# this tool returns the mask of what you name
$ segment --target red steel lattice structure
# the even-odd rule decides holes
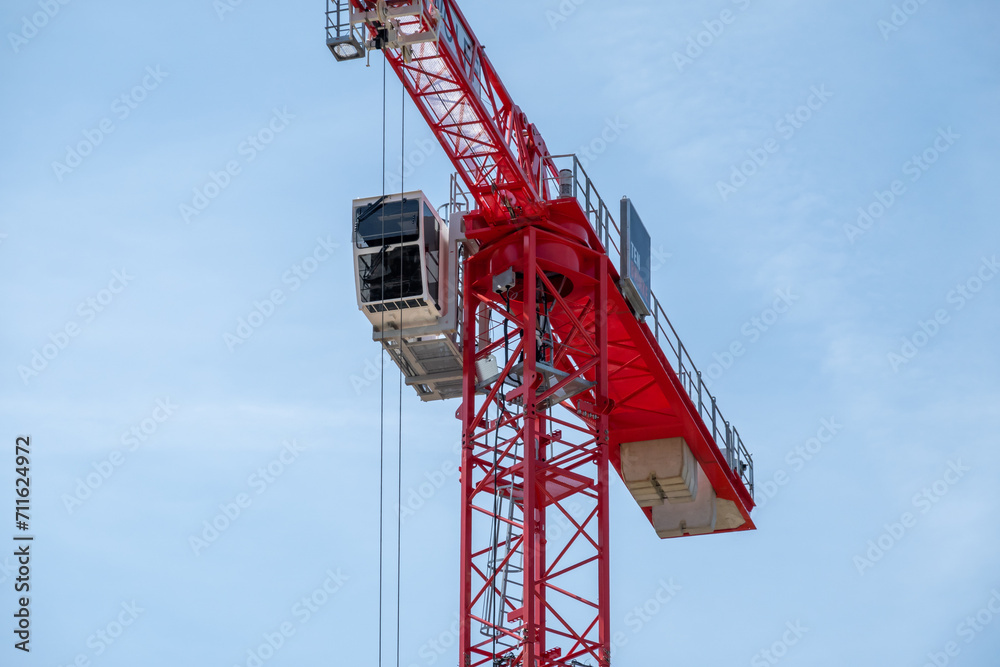
[[[394,22],[398,27],[396,38],[400,48],[384,48],[383,53],[439,141],[478,204],[499,222],[509,221],[512,215],[539,213],[547,176],[555,176],[556,172],[541,136],[510,96],[454,0],[438,0],[428,5],[417,0],[383,3],[372,0],[351,0],[351,6],[366,18],[372,38],[380,38],[373,22],[384,25]]]
[[[477,384],[475,373],[465,374],[461,415],[463,427],[462,496],[461,646],[465,665],[492,665],[497,658],[518,665],[569,665],[573,660],[606,666],[610,660],[608,528],[608,343],[606,310],[608,295],[607,255],[579,245],[575,249],[584,262],[571,273],[545,250],[564,245],[564,237],[543,225],[528,225],[487,247],[517,256],[510,265],[523,279],[502,299],[493,289],[492,253],[478,253],[469,260],[466,275],[464,338],[481,344],[464,346],[467,369],[503,351],[504,363],[497,377]],[[555,400],[572,386],[589,388],[574,398],[594,406],[585,420]],[[477,516],[484,518],[481,531],[474,530]],[[482,328],[484,310],[493,326]],[[571,294],[561,294],[569,282],[574,286]],[[476,401],[480,387],[487,395]],[[551,368],[564,371],[554,377]]]
[[[679,342],[663,350],[657,339],[664,327],[656,304],[653,328],[638,319],[617,286],[620,277],[610,255],[614,242],[603,202],[593,210],[588,179],[585,204],[559,190],[559,173],[538,131],[514,103],[454,0],[339,0],[332,13],[349,12],[353,25],[362,26],[369,48],[380,48],[476,201],[476,209],[465,216],[466,235],[479,246],[465,264],[462,323],[463,373],[461,491],[460,666],[511,665],[538,667],[611,664],[608,494],[610,466],[622,473],[618,444],[683,436],[719,499],[732,503],[741,521],[730,530],[752,530],[752,478],[743,474],[738,436],[717,414],[714,398],[703,400],[703,386]],[[475,369],[489,367],[495,360],[497,372],[480,378]],[[512,274],[504,289],[497,290],[497,278]]]

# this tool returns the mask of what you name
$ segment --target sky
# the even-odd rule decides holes
[[[457,401],[423,405],[386,364],[355,301],[349,238],[351,199],[380,193],[382,178],[382,61],[337,63],[325,47],[323,3],[183,0],[171,4],[10,0],[0,9],[3,148],[0,152],[0,434],[4,441],[0,496],[13,505],[16,436],[31,435],[31,652],[14,649],[14,517],[0,529],[1,665],[117,667],[379,664],[379,439],[387,443],[383,665],[426,667],[457,664],[458,554]],[[653,289],[755,460],[754,532],[660,541],[617,478],[611,489],[612,628],[620,637],[613,664],[995,666],[1000,652],[1000,448],[1000,357],[995,344],[1000,316],[1000,163],[1000,5],[984,0],[748,0],[599,2],[595,0],[463,1],[461,6],[513,97],[557,153],[579,153],[606,202],[629,195],[653,236]],[[445,204],[450,166],[396,80],[389,76],[386,176]],[[399,646],[395,642],[396,468],[402,495]]]

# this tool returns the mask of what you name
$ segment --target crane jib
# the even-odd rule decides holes
[[[513,101],[486,55],[481,44],[454,0],[435,0],[430,6],[421,1],[387,3],[374,0],[351,0],[350,25],[363,25],[370,39],[356,45],[362,50],[380,48],[440,143],[480,209],[490,212],[497,224],[519,214],[537,214],[538,205],[547,200],[546,192],[557,173],[540,134]],[[346,30],[328,18],[328,43],[336,56],[345,38],[339,35]],[[331,30],[338,35],[331,39]]]

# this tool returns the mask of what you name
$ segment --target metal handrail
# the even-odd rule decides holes
[[[351,6],[349,0],[327,0],[326,20],[326,35],[329,40],[332,37],[340,37],[345,34],[349,34],[352,30],[351,20]]]
[[[745,484],[752,497],[754,492],[753,461],[736,428],[723,418],[712,395],[657,298],[650,291],[650,308],[653,321],[651,328],[657,341],[665,352],[664,341],[672,354],[670,360],[676,360],[676,372],[685,391],[697,409],[704,422],[710,429],[717,448],[723,453],[729,466]],[[616,268],[620,266],[621,257],[619,245],[620,229],[607,205],[597,192],[589,176],[575,154],[548,156],[558,166],[562,164],[573,173],[573,196],[581,206]],[[546,192],[545,183],[540,183],[539,192]],[[559,193],[559,183],[555,182],[554,192]]]

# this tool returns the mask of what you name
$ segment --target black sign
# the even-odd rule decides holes
[[[637,212],[629,199],[625,196],[621,202],[621,262],[620,271],[622,278],[622,291],[638,315],[645,316],[651,313],[652,300],[650,283],[651,239]]]

